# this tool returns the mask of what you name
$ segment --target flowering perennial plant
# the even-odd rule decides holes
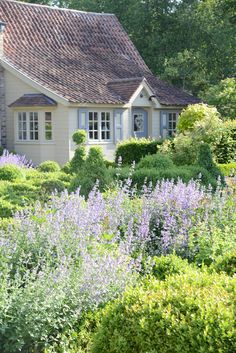
[[[3,152],[2,156],[0,156],[0,166],[8,165],[11,164],[15,165],[19,167],[25,168],[29,168],[33,167],[33,165],[32,161],[28,161],[25,156],[23,156],[16,154],[11,153],[7,150],[5,149]]]
[[[144,185],[141,195],[136,195],[136,190],[131,187],[132,181],[130,177],[126,182],[103,194],[99,192],[96,185],[86,200],[80,194],[80,189],[70,195],[66,190],[60,196],[54,195],[50,203],[43,206],[38,202],[34,210],[20,212],[15,215],[13,224],[0,233],[1,283],[0,296],[0,325],[5,329],[0,332],[0,345],[3,353],[32,350],[36,343],[40,347],[57,340],[62,329],[72,327],[83,311],[95,308],[114,298],[125,289],[127,285],[135,282],[142,264],[143,255],[156,255],[170,253],[174,251],[190,259],[201,252],[203,240],[196,235],[198,227],[208,234],[208,247],[217,252],[223,245],[212,247],[213,239],[212,229],[219,229],[228,224],[228,232],[233,242],[233,227],[235,227],[235,204],[232,200],[232,195],[219,189],[213,194],[211,190],[203,187],[197,181],[191,181],[186,185],[180,179],[176,184],[172,181],[159,181],[154,189],[148,185]],[[225,244],[230,243],[226,238]]]

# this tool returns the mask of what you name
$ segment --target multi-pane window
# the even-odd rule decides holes
[[[29,115],[29,132],[30,140],[38,140],[39,138],[39,130],[38,113],[36,112],[30,112]]]
[[[177,120],[178,114],[175,112],[170,112],[172,113],[168,113],[168,136],[171,137],[175,135],[176,131]]]
[[[50,112],[46,112],[45,115],[45,140],[49,141],[52,140],[52,113]]]
[[[108,112],[102,112],[101,115],[101,139],[104,140],[110,140],[110,113]]]
[[[18,139],[21,140],[27,140],[27,119],[26,114],[25,112],[22,112],[18,113]]]
[[[111,119],[110,112],[89,112],[88,130],[89,134],[89,140],[94,140],[101,141],[99,140],[105,141],[109,141],[111,137]]]

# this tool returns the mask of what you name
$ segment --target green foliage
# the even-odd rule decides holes
[[[222,132],[222,136],[221,138],[215,146],[214,149],[214,155],[218,163],[228,163],[236,160],[236,120],[232,120],[234,121],[228,121],[224,122]]]
[[[215,120],[218,122],[219,116],[219,114],[216,108],[208,106],[205,104],[200,103],[200,104],[189,105],[189,106],[182,111],[179,117],[177,126],[178,132],[185,133],[183,132],[189,131],[193,131],[196,127],[196,123],[201,121],[204,120],[210,121]]]
[[[20,208],[8,201],[2,198],[0,198],[0,217],[3,218],[7,218],[12,217],[15,212],[20,209]]]
[[[18,167],[14,165],[5,165],[0,167],[0,180],[4,180],[13,181],[19,179],[23,179],[24,177],[24,173],[23,169]]]
[[[116,161],[117,163],[120,156],[122,159],[122,163],[131,165],[134,161],[137,163],[141,160],[141,158],[149,154],[156,154],[157,150],[157,146],[159,146],[162,144],[162,140],[152,140],[143,138],[139,139],[134,138],[130,138],[130,139],[120,142],[117,147],[116,152]]]
[[[99,184],[99,189],[104,190],[111,181],[110,178],[110,174],[106,166],[101,149],[98,147],[92,147],[89,149],[89,153],[84,163],[72,181],[71,180],[70,189],[71,191],[75,191],[80,186],[81,193],[86,196],[88,195],[95,185],[98,180]]]
[[[167,155],[159,153],[156,154],[144,156],[137,165],[137,169],[148,168],[153,168],[162,169],[171,168],[174,166],[173,162],[168,155]]]
[[[73,133],[72,138],[76,145],[84,144],[85,143],[87,138],[87,134],[85,130],[77,130],[77,131]]]
[[[229,177],[234,176],[236,175],[236,162],[231,162],[233,163],[225,164],[218,164],[218,167],[224,175],[225,176]]]
[[[210,147],[208,144],[201,144],[199,148],[199,152],[197,160],[197,165],[198,165],[206,169],[212,176],[215,180],[218,180],[220,177],[220,179],[223,184],[224,180],[224,177],[220,170],[214,162],[212,158]]]
[[[63,183],[63,181],[56,179],[48,179],[50,180],[43,181],[41,185],[41,189],[43,193],[49,194],[49,195],[56,192],[61,192],[65,190],[65,183]]]
[[[216,85],[212,85],[203,93],[202,94],[203,99],[209,104],[215,106],[217,109],[225,119],[235,119],[236,117],[236,78],[227,78],[223,80],[222,80],[217,84]]]
[[[104,309],[101,322],[94,337],[91,352],[95,353],[106,352],[118,353],[123,352],[129,353],[136,352],[185,353],[213,352],[230,353],[236,350],[234,310],[234,299],[236,287],[235,281],[227,276],[191,270],[184,274],[169,277],[164,281],[152,279],[145,282],[143,286],[128,290],[123,297],[110,304]]]
[[[42,172],[56,172],[60,171],[60,167],[58,163],[57,162],[48,160],[43,162],[38,166],[38,170]]]
[[[156,257],[156,255],[153,259],[154,263],[152,270],[152,275],[153,273],[154,277],[160,280],[164,280],[170,276],[173,275],[178,274],[182,274],[187,272],[190,271],[191,267],[186,259],[185,261],[176,255],[174,254],[172,255],[164,256]]]
[[[230,276],[234,276],[232,275],[236,274],[236,249],[231,250],[233,251],[227,252],[215,259],[217,260],[212,264],[211,268],[212,268],[218,272],[225,272]]]

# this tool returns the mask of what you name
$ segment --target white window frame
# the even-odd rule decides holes
[[[173,137],[176,133],[177,125],[179,114],[179,112],[175,111],[171,111],[167,112],[167,136],[169,137]],[[175,115],[175,116],[172,115],[176,114]],[[171,118],[170,116],[171,114]],[[170,126],[171,124],[171,128]],[[175,128],[174,126],[175,124]]]
[[[44,141],[48,142],[49,143],[53,141],[53,134],[54,136],[53,129],[53,115],[51,111],[44,111],[43,114],[43,122],[44,132],[43,130]],[[50,114],[51,127],[52,128],[48,130],[47,127],[47,114]],[[47,139],[46,134],[47,136],[47,132],[51,132],[51,139]]]
[[[113,116],[111,111],[109,110],[104,110],[106,109],[98,111],[96,110],[89,110],[88,113],[88,141],[91,143],[99,143],[97,142],[104,143],[108,143],[112,142],[113,136]],[[97,119],[97,129],[90,130],[90,122],[91,124],[90,118],[90,114],[93,114],[93,118],[96,113]],[[104,113],[105,115],[105,122],[107,118],[108,113],[109,115],[109,120],[110,126],[109,130],[103,130],[102,127],[102,122],[104,122]],[[98,139],[90,138],[90,134],[92,131],[93,135],[97,132],[97,133]],[[110,133],[110,137],[109,139],[105,138],[106,139],[102,138],[104,132],[105,136],[109,131]],[[93,125],[95,125],[94,123],[93,121]]]
[[[36,111],[18,111],[17,114],[17,123],[16,125],[17,129],[16,133],[17,139],[17,141],[22,142],[39,142],[40,140],[40,132],[39,121],[40,121],[39,117],[39,113]],[[26,129],[20,129],[20,127],[23,122],[20,122],[20,118],[25,118],[26,125]],[[24,133],[25,131],[26,133],[26,138],[20,138],[20,132]],[[30,138],[32,133],[33,133],[34,138]],[[36,133],[38,133],[38,137],[36,140]],[[33,129],[32,126],[32,122],[33,124]],[[33,121],[31,120],[33,117]],[[37,130],[36,128],[37,125]]]

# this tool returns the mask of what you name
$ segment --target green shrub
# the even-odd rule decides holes
[[[169,276],[176,274],[180,274],[185,273],[188,271],[190,271],[191,267],[188,262],[188,261],[182,259],[176,255],[169,255],[167,256],[153,257],[154,264],[152,269],[152,273],[154,277],[160,280],[164,280]]]
[[[224,164],[218,164],[218,167],[224,175],[225,176],[229,177],[231,176],[235,176],[236,174],[236,162],[230,162],[232,163]]]
[[[236,160],[236,120],[232,120],[234,121],[230,121],[224,122],[222,132],[222,136],[219,142],[215,145],[214,150],[214,155],[216,159],[217,162],[223,164],[232,162]]]
[[[139,169],[146,168],[150,168],[163,169],[175,167],[174,166],[173,162],[168,155],[158,153],[157,154],[149,155],[146,156],[141,159],[136,168]]]
[[[198,165],[206,169],[212,176],[215,180],[218,180],[220,177],[220,179],[223,184],[224,180],[224,177],[220,170],[214,162],[212,156],[210,148],[211,147],[207,144],[201,144],[199,148],[199,152],[197,160],[197,165]]]
[[[38,166],[38,170],[41,172],[56,172],[60,171],[60,167],[58,163],[57,162],[48,160],[43,162]]]
[[[99,182],[99,190],[105,190],[106,186],[111,182],[110,178],[110,174],[106,166],[101,149],[98,147],[91,147],[88,156],[80,170],[78,171],[76,176],[72,180],[70,186],[70,190],[73,191],[80,187],[81,193],[87,197],[89,193],[93,188],[98,180]]]
[[[218,257],[211,267],[218,272],[225,272],[230,276],[234,276],[232,275],[236,274],[236,249],[234,249],[233,251],[227,252],[221,256]]]
[[[79,145],[85,143],[87,138],[87,134],[85,130],[77,130],[77,132],[76,130],[72,136],[72,138],[76,145]]]
[[[163,281],[153,279],[141,286],[127,291],[121,299],[107,305],[103,312],[101,323],[97,328],[97,332],[93,337],[91,353],[98,353],[103,352],[110,353],[126,353],[143,352],[168,353],[172,352],[179,353],[219,352],[224,353],[236,352],[235,306],[234,308],[236,282],[225,275],[203,273],[193,270],[185,274],[172,276]]]
[[[7,187],[7,189],[4,195],[5,200],[9,201],[11,204],[23,207],[32,204],[37,200],[41,198],[40,197],[39,188],[32,184],[31,182],[27,181],[22,182],[18,181],[10,183]]]
[[[44,181],[41,185],[41,187],[42,191],[48,194],[51,194],[55,192],[55,191],[60,192],[64,191],[65,189],[65,183],[63,183],[63,181],[56,179],[51,179]]]
[[[2,180],[13,181],[17,179],[21,179],[24,178],[25,175],[22,169],[14,165],[5,165],[0,167],[0,180]]]
[[[153,140],[142,138],[140,139],[133,138],[126,140],[119,143],[117,147],[115,155],[116,155],[116,161],[117,163],[120,156],[122,159],[122,163],[131,165],[134,161],[137,163],[141,160],[141,158],[149,154],[156,154],[157,150],[157,146],[161,145],[162,144],[162,140]]]
[[[20,208],[8,201],[2,198],[0,198],[0,217],[3,218],[7,218],[12,217],[15,212],[20,209]]]

